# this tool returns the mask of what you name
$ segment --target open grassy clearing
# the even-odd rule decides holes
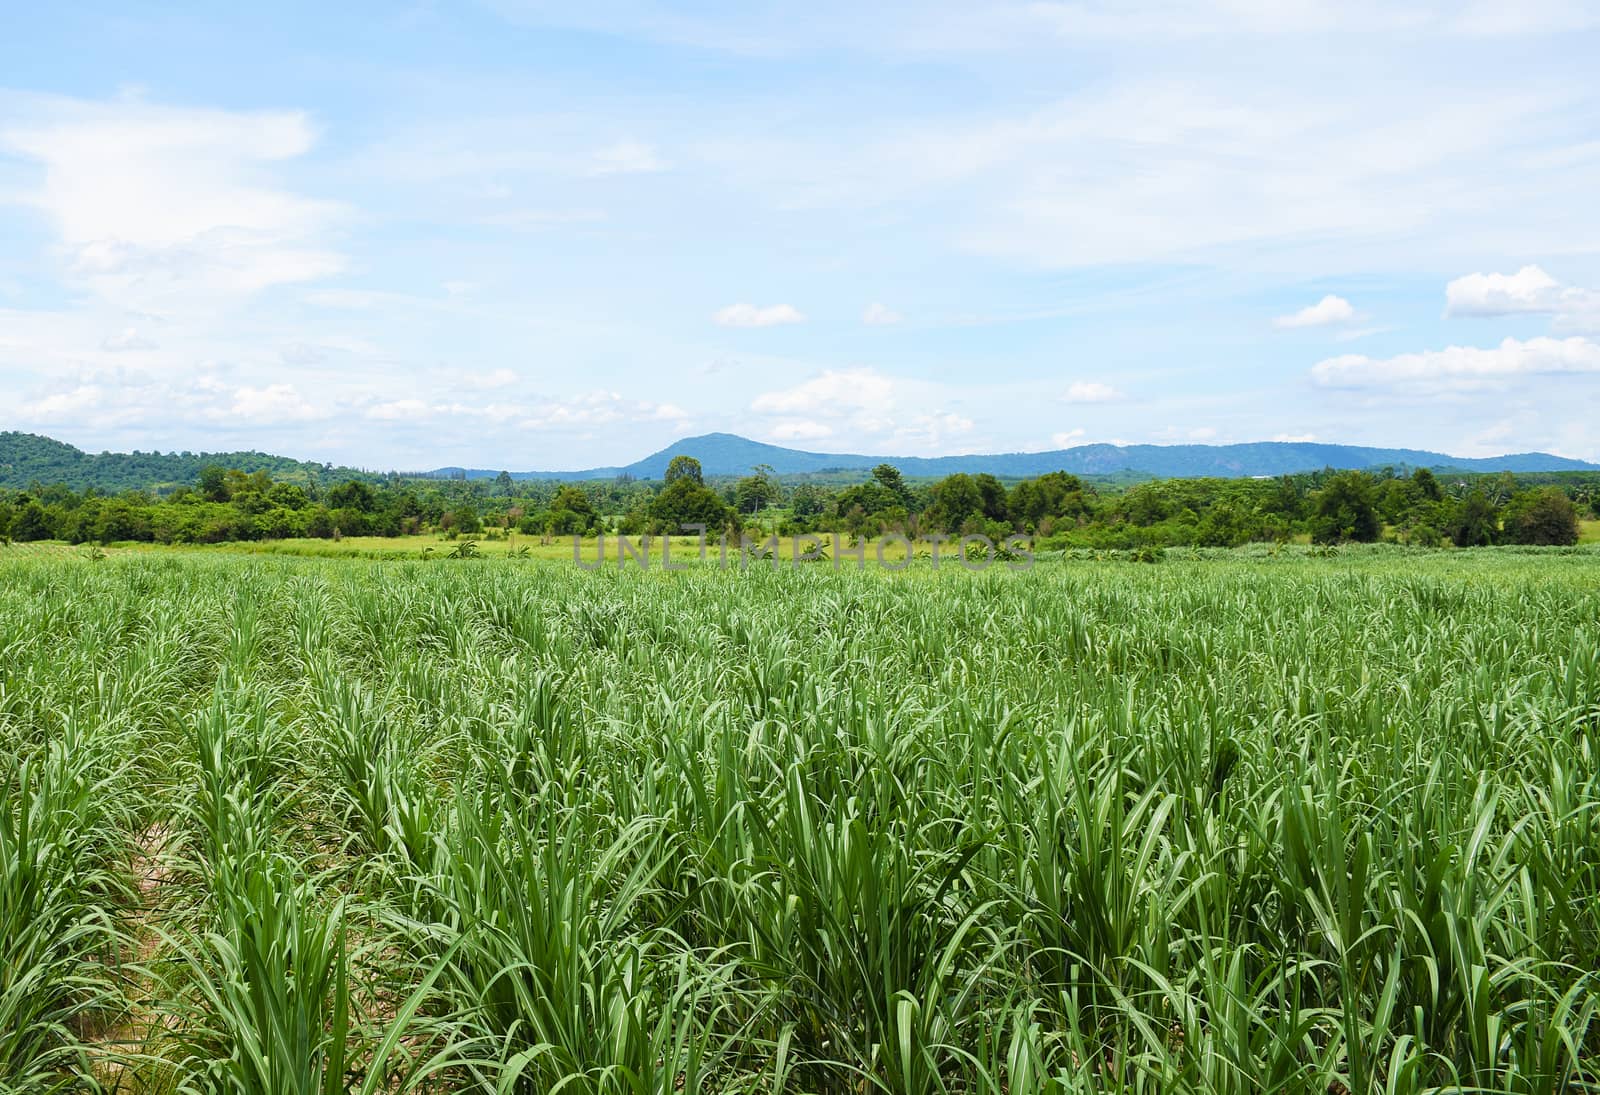
[[[1043,562],[1029,573],[620,572],[504,560],[380,562],[139,551],[92,561],[65,550],[0,557],[0,1084],[19,1091],[115,1086],[122,1091],[892,1092],[1600,1090],[1600,567],[1593,552],[1398,552]]]

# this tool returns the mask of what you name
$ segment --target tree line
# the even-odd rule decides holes
[[[835,487],[807,481],[786,484],[767,466],[745,476],[708,480],[695,458],[678,455],[659,482],[619,479],[578,483],[513,480],[509,474],[472,481],[352,477],[332,485],[278,480],[265,471],[246,472],[211,463],[192,482],[158,498],[137,489],[111,494],[56,483],[0,492],[0,537],[18,541],[208,543],[301,537],[434,535],[554,537],[678,532],[685,524],[736,532],[748,525],[783,535],[836,532],[867,538],[891,531],[909,535],[982,533],[997,541],[1016,532],[1032,536],[1039,546],[1118,548],[1238,545],[1309,537],[1314,543],[1393,541],[1427,546],[1513,544],[1563,545],[1578,542],[1580,517],[1600,515],[1600,474],[1580,473],[1533,477],[1395,472],[1327,471],[1262,479],[1165,479],[1114,490],[1059,471],[1007,484],[989,474],[954,474],[935,481],[912,482],[890,464],[879,465],[864,482]]]

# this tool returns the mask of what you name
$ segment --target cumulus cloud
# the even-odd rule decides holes
[[[827,370],[791,388],[764,393],[756,397],[751,406],[754,411],[765,414],[800,415],[890,408],[894,401],[895,383],[889,377],[870,369]]]
[[[208,412],[211,417],[219,419],[239,419],[255,424],[309,421],[329,417],[333,411],[331,407],[314,403],[306,398],[291,384],[278,383],[259,387],[242,386],[232,393],[232,400],[227,406],[213,408]]]
[[[863,323],[872,326],[880,326],[899,324],[904,318],[902,314],[879,302],[873,302],[864,309],[861,319]]]
[[[1446,285],[1446,314],[1450,316],[1501,316],[1511,314],[1552,312],[1557,307],[1561,293],[1561,285],[1537,265],[1527,265],[1510,275],[1495,273],[1472,273],[1453,280]]]
[[[338,204],[297,195],[273,179],[274,166],[307,154],[316,142],[316,130],[305,113],[280,111],[248,112],[167,107],[130,99],[103,102],[27,96],[11,102],[13,119],[0,127],[0,149],[44,167],[40,183],[19,198],[44,213],[58,230],[70,278],[119,304],[148,307],[176,296],[246,294],[276,285],[315,280],[341,271],[346,260],[322,241],[325,233],[343,214]]]
[[[757,328],[800,323],[807,317],[790,304],[779,304],[759,307],[748,303],[736,303],[718,310],[713,317],[713,321],[720,326],[739,328]]]
[[[1114,387],[1101,382],[1085,381],[1079,381],[1071,383],[1061,398],[1067,403],[1103,403],[1112,402],[1123,398],[1123,393]]]
[[[102,408],[107,395],[106,390],[98,384],[79,384],[67,390],[55,392],[22,402],[15,409],[20,421],[25,424],[48,424],[77,421],[90,412]]]
[[[1493,348],[1453,346],[1442,349],[1402,354],[1387,358],[1374,358],[1363,355],[1341,355],[1317,363],[1310,372],[1314,383],[1331,388],[1401,388],[1427,390],[1501,387],[1515,379],[1541,375],[1600,373],[1600,344],[1581,337],[1562,338],[1540,337],[1527,340],[1508,338]]]
[[[1536,265],[1522,266],[1515,274],[1473,273],[1452,280],[1446,287],[1446,315],[1452,317],[1501,317],[1519,315],[1551,315],[1557,328],[1568,330],[1600,330],[1600,292],[1563,284]]]
[[[1067,431],[1061,431],[1053,433],[1051,439],[1054,447],[1060,449],[1085,443],[1086,430],[1082,428],[1075,428]]]
[[[849,444],[942,451],[973,430],[976,423],[965,414],[948,408],[951,393],[931,383],[886,375],[870,368],[826,370],[788,388],[762,393],[751,402],[752,412],[782,419],[766,431],[772,438],[791,441],[836,437]]]
[[[1279,328],[1288,329],[1329,326],[1351,322],[1357,314],[1349,301],[1339,296],[1330,294],[1323,297],[1316,303],[1293,313],[1275,318],[1274,325]]]

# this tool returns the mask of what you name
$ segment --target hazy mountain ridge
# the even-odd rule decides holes
[[[1522,453],[1483,458],[1456,457],[1426,450],[1356,446],[1311,442],[1264,442],[1223,445],[1130,445],[1091,444],[1044,452],[983,454],[936,457],[817,453],[758,442],[732,434],[713,433],[680,440],[632,464],[571,471],[512,472],[514,477],[570,480],[612,478],[624,473],[642,479],[660,479],[673,455],[695,456],[707,475],[743,475],[757,464],[770,464],[779,475],[866,469],[887,461],[914,478],[985,472],[1004,477],[1029,477],[1058,470],[1081,475],[1107,475],[1130,471],[1160,478],[1229,477],[1288,474],[1325,468],[1363,468],[1387,465],[1440,468],[1480,472],[1530,472],[1600,470],[1600,465],[1544,453]],[[499,473],[492,470],[449,468],[434,473],[489,477]]]
[[[768,444],[721,432],[681,439],[631,464],[575,470],[510,472],[516,479],[587,480],[629,475],[638,479],[660,479],[673,455],[684,454],[699,459],[707,476],[745,475],[757,464],[770,464],[779,475],[866,470],[887,461],[911,477],[938,477],[960,472],[986,472],[1002,477],[1030,477],[1056,470],[1082,475],[1101,476],[1129,473],[1158,478],[1233,477],[1288,474],[1325,468],[1426,467],[1478,472],[1510,471],[1519,473],[1600,469],[1600,465],[1543,453],[1525,453],[1483,458],[1462,458],[1429,451],[1297,442],[1268,442],[1228,445],[1086,445],[1049,452],[981,454],[935,457],[817,453]],[[32,483],[60,483],[80,490],[90,486],[106,492],[193,483],[202,467],[214,463],[248,472],[266,471],[277,479],[328,483],[349,478],[376,479],[377,473],[252,451],[216,453],[87,453],[73,446],[36,434],[0,431],[0,487],[23,488]],[[431,472],[400,472],[404,476],[493,478],[500,469],[439,468]]]

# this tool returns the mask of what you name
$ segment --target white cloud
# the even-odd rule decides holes
[[[1349,301],[1339,296],[1329,294],[1325,296],[1315,304],[1305,307],[1294,313],[1279,317],[1273,321],[1276,327],[1288,329],[1326,326],[1347,323],[1355,318],[1356,313]]]
[[[1524,341],[1508,338],[1492,348],[1457,346],[1378,359],[1362,355],[1343,355],[1318,362],[1311,370],[1312,379],[1319,385],[1334,388],[1398,388],[1419,390],[1470,389],[1505,386],[1513,380],[1541,375],[1600,373],[1600,344],[1581,337],[1557,338],[1539,337]]]
[[[1288,443],[1308,443],[1317,441],[1317,436],[1313,433],[1278,433],[1270,439],[1275,442]]]
[[[749,133],[707,144],[704,158],[755,198],[791,211],[829,210],[854,222],[900,207],[933,209],[946,247],[1048,269],[1159,261],[1265,265],[1280,273],[1370,272],[1396,263],[1416,269],[1515,239],[1521,247],[1566,248],[1600,223],[1589,197],[1600,184],[1600,147],[1588,129],[1595,94],[1530,79],[1511,92],[1461,80],[1418,86],[1414,70],[1400,66],[1351,82],[1339,97],[1319,90],[1358,66],[1359,44],[1307,60],[1293,73],[1217,61],[1202,69],[1180,67],[1169,76],[1135,63],[1053,103],[1011,113],[892,120],[808,140]]]
[[[1555,327],[1562,330],[1600,330],[1600,291],[1564,285],[1537,265],[1525,265],[1514,274],[1472,273],[1453,280],[1446,285],[1446,315],[1452,317],[1496,317],[1545,314],[1552,316]]]
[[[1450,316],[1502,316],[1511,314],[1552,312],[1557,308],[1561,292],[1560,284],[1537,265],[1526,265],[1512,275],[1475,273],[1454,279],[1446,285],[1446,314]]]
[[[1069,385],[1062,398],[1067,403],[1106,403],[1121,399],[1125,396],[1121,391],[1105,383],[1090,381],[1076,381]]]
[[[544,399],[528,403],[512,402],[475,403],[458,400],[430,402],[415,396],[373,404],[365,412],[366,418],[382,421],[421,423],[451,420],[474,420],[494,424],[515,423],[517,429],[567,431],[611,425],[653,422],[684,422],[691,416],[676,404],[626,398],[617,391],[597,390],[562,399]]]
[[[623,140],[597,150],[594,154],[590,174],[601,175],[655,173],[667,170],[670,165],[661,158],[654,146],[637,141]]]
[[[889,443],[917,447],[927,450],[947,450],[954,443],[955,439],[971,432],[976,424],[971,418],[953,412],[914,415],[907,421],[894,425],[889,432]]]
[[[309,421],[328,417],[334,412],[331,406],[315,404],[306,398],[291,384],[277,383],[258,388],[246,386],[234,390],[231,403],[225,408],[214,408],[209,412],[211,417],[221,419],[233,418],[257,424]]]
[[[782,419],[767,431],[769,436],[787,441],[838,438],[840,444],[881,451],[896,449],[945,452],[976,425],[970,416],[949,408],[956,393],[929,382],[889,376],[868,368],[842,370],[828,369],[792,387],[760,394],[751,403],[752,412]]]
[[[767,432],[767,436],[774,442],[790,442],[820,440],[832,436],[834,430],[826,424],[806,419],[792,419],[777,423]]]
[[[713,317],[713,321],[720,326],[740,328],[759,328],[804,322],[806,316],[790,304],[780,304],[760,307],[746,303],[736,303],[718,310]]]
[[[872,326],[894,325],[900,323],[904,318],[902,314],[879,302],[873,302],[864,309],[861,319],[863,323]]]
[[[846,412],[887,409],[894,404],[895,384],[892,379],[871,369],[828,370],[791,388],[760,394],[752,403],[752,410],[762,414],[805,415],[821,412],[837,414]]]
[[[0,148],[44,167],[39,185],[20,194],[20,201],[44,212],[58,231],[70,279],[121,305],[151,308],[187,297],[247,294],[275,285],[319,279],[341,271],[346,260],[322,241],[326,232],[343,214],[339,205],[294,194],[273,181],[272,167],[308,153],[317,137],[309,118],[298,112],[240,112],[158,106],[133,99],[102,102],[43,97],[11,97],[11,120],[0,127]]]
[[[409,398],[379,403],[369,408],[366,413],[367,418],[382,421],[421,420],[431,416],[431,408],[425,401],[414,398]]]
[[[104,404],[107,393],[102,386],[94,384],[82,384],[65,391],[57,392],[32,400],[22,402],[16,409],[21,422],[25,424],[33,423],[44,424],[75,421],[81,419],[86,413],[99,408]]]
[[[1070,430],[1052,433],[1051,439],[1053,448],[1062,449],[1085,443],[1086,430],[1082,428],[1075,428]]]

